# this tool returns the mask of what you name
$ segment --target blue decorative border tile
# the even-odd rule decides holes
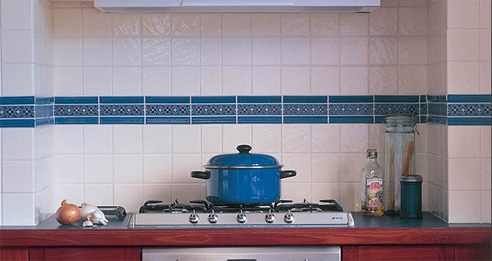
[[[146,124],[191,124],[191,118],[189,117],[146,117]]]
[[[242,116],[238,117],[238,123],[241,124],[281,124],[282,122],[282,117],[280,116]]]
[[[262,103],[282,103],[282,96],[238,96],[237,99],[237,103]]]
[[[35,113],[35,109],[33,105],[0,105],[0,118],[8,118],[12,119],[23,118],[34,118]]]
[[[191,111],[190,106],[189,104],[147,104],[146,107],[146,116],[190,116]]]
[[[55,124],[98,124],[99,118],[97,117],[63,117],[59,118],[55,118]]]
[[[489,117],[453,117],[447,119],[447,124],[450,125],[491,125],[491,118]]]
[[[327,115],[328,113],[327,104],[284,104],[283,107],[283,114],[286,115],[296,115],[300,116],[317,115]]]
[[[144,105],[126,104],[117,104],[119,105],[111,104],[104,104],[100,105],[100,116],[143,116],[144,114]]]
[[[100,120],[100,124],[144,124],[144,117],[101,117]]]
[[[404,104],[406,103],[399,104],[389,103],[386,103],[382,104],[376,104],[375,107],[375,115],[379,115],[400,114],[405,114],[418,115],[419,113],[419,105],[418,103],[414,103]]]
[[[35,120],[33,119],[0,119],[0,128],[14,128],[31,127],[35,127]]]
[[[296,123],[300,124],[317,123],[317,124],[324,123],[328,123],[328,117],[326,116],[311,116],[307,117],[295,116],[284,116],[283,121],[284,124]]]
[[[490,103],[491,101],[491,95],[451,95],[451,94],[447,96],[447,101],[450,103],[480,103],[478,102]]]
[[[191,112],[193,116],[201,115],[200,116],[206,115],[213,116],[227,116],[236,115],[236,105],[234,104],[192,104],[192,110]]]
[[[490,117],[491,115],[491,105],[490,103],[486,104],[487,103],[481,104],[459,104],[453,103],[455,104],[448,104],[447,109],[448,107],[447,114],[449,116],[483,116]]]
[[[213,117],[192,117],[192,124],[235,124],[236,122],[236,117],[227,117],[229,116],[223,117],[215,117],[211,116]]]
[[[127,96],[117,97],[109,96],[105,96],[103,97],[99,97],[99,103],[104,104],[120,104],[124,103],[129,104],[133,104],[144,103],[144,97],[138,96]]]
[[[262,104],[238,104],[238,106],[237,111],[238,115],[258,115],[256,116],[263,115],[282,115],[282,105],[280,104],[271,104],[266,103]]]
[[[82,116],[98,116],[98,105],[96,104],[91,105],[79,104],[70,104],[68,105],[55,105],[54,108],[54,115],[57,116],[69,116],[73,117]]]
[[[0,97],[0,105],[4,105],[15,104],[19,105],[22,104],[34,104],[35,101],[35,97],[33,96],[17,96],[15,97]]]
[[[371,103],[371,105],[374,101],[374,96],[330,96],[329,99],[329,103]]]
[[[55,104],[98,104],[98,97],[55,97],[54,100]]]
[[[341,115],[347,116],[351,115],[355,116],[366,115],[374,115],[373,104],[329,104],[329,115],[332,116],[343,116]]]
[[[191,102],[194,103],[203,103],[207,104],[212,103],[235,103],[236,101],[236,97],[234,96],[198,96],[196,97],[191,97]]]
[[[372,116],[330,116],[329,123],[335,123],[339,124],[348,123],[365,123],[369,124],[374,123],[374,117]]]
[[[327,103],[328,99],[328,97],[326,96],[283,96],[283,103],[299,103],[303,104],[310,103]]]

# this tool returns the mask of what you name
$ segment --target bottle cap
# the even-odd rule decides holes
[[[422,176],[418,175],[403,175],[400,180],[401,182],[414,183],[421,183],[423,181]]]
[[[367,152],[367,157],[377,157],[377,149],[368,149]]]

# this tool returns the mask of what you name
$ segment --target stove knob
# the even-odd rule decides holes
[[[289,212],[286,215],[285,213],[284,220],[285,222],[291,224],[289,223],[293,223],[295,219],[293,214]]]
[[[241,223],[245,223],[247,222],[247,218],[245,214],[241,213],[240,212],[237,216],[237,222]]]
[[[276,222],[275,221],[275,217],[274,214],[270,213],[268,214],[266,214],[265,219],[266,222],[271,224],[272,223]]]
[[[210,215],[209,213],[208,219],[209,223],[215,224],[216,223],[219,221],[218,215],[217,215],[213,213],[211,213]]]
[[[195,224],[199,222],[200,218],[197,214],[194,213],[190,215],[189,218],[189,222],[193,224]]]

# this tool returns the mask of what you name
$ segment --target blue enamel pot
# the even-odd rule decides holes
[[[205,167],[206,171],[193,171],[190,175],[194,178],[202,179],[206,180],[207,196],[208,201],[218,204],[258,204],[275,202],[280,199],[280,179],[296,176],[296,172],[292,170],[281,171],[282,167],[274,157],[267,155],[249,153],[252,147],[248,145],[240,145],[236,148],[240,153],[218,155],[211,158]]]

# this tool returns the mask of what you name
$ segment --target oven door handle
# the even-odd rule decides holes
[[[225,261],[257,261],[257,259],[228,259]]]

